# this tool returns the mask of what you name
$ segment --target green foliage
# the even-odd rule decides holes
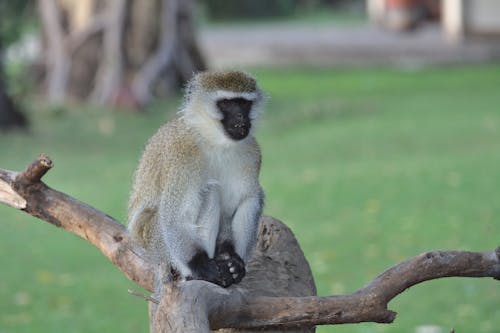
[[[266,192],[266,214],[282,219],[294,230],[309,260],[321,295],[351,292],[365,284],[386,268],[426,250],[439,249],[489,250],[499,245],[500,152],[500,68],[499,64],[476,67],[427,69],[414,72],[394,70],[282,69],[254,71],[270,97],[268,110],[257,133],[263,149],[262,182]],[[0,332],[144,332],[148,330],[146,302],[127,294],[127,289],[137,288],[87,243],[11,208],[0,206]],[[89,109],[33,112],[33,128],[29,136],[11,135],[0,138],[0,168],[20,170],[39,153],[44,152],[53,158],[56,167],[43,178],[50,185],[123,220],[133,170],[145,141],[165,119],[173,116],[176,103],[153,106],[149,115],[121,114]],[[442,279],[412,288],[389,305],[400,314],[393,325],[369,324],[318,327],[318,332],[414,332],[419,325],[438,325],[443,333],[454,327],[457,332],[496,333],[500,326],[499,283],[491,279]]]
[[[8,45],[17,40],[25,28],[27,23],[27,18],[31,16],[29,10],[31,1],[27,0],[17,0],[13,1],[3,0],[0,3],[0,46]]]
[[[298,0],[247,0],[235,1],[213,0],[205,0],[203,3],[210,18],[217,20],[232,20],[240,18],[258,18],[267,17],[286,16],[294,13]]]
[[[255,19],[267,22],[278,22],[282,19],[291,20],[297,20],[308,23],[315,22],[341,23],[348,22],[358,22],[366,20],[365,7],[364,0],[266,0],[249,0],[235,1],[213,0],[202,0],[200,3],[204,13],[206,13],[209,19],[213,21],[226,21],[247,22],[255,24]]]
[[[21,96],[25,96],[30,88],[32,88],[32,78],[28,78],[27,71],[25,64],[21,62],[4,63],[4,53],[7,47],[19,39],[23,33],[30,29],[34,22],[32,9],[33,2],[26,0],[18,0],[12,1],[4,0],[0,0],[0,76],[7,88],[8,94],[16,101],[16,105],[24,104],[21,100]]]

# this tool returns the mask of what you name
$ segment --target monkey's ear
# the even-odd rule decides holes
[[[196,82],[193,80],[191,80],[187,82],[184,88],[184,98],[186,102],[191,100],[195,91],[197,91],[196,86]]]

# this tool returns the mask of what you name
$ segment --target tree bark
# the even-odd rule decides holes
[[[266,217],[261,220],[257,250],[248,267],[248,274],[240,284],[225,289],[205,281],[172,282],[160,273],[166,271],[146,260],[143,249],[131,241],[125,227],[112,218],[83,203],[50,188],[41,181],[42,176],[53,166],[50,159],[42,155],[20,173],[0,169],[0,201],[62,228],[83,238],[95,246],[127,276],[141,287],[150,291],[157,290],[151,297],[147,297],[150,307],[151,332],[209,332],[209,330],[224,329],[229,333],[237,329],[251,330],[274,329],[278,332],[294,329],[298,332],[312,332],[315,325],[368,322],[391,323],[397,314],[387,308],[388,302],[411,286],[429,280],[450,276],[471,277],[492,277],[500,281],[500,247],[493,251],[481,252],[451,251],[432,251],[417,256],[388,269],[366,286],[351,294],[317,298],[311,272],[301,250],[291,231],[279,221]]]
[[[195,73],[206,68],[200,52],[196,44],[193,16],[194,0],[90,0],[86,1],[72,0],[38,0],[39,11],[45,38],[44,50],[45,84],[49,101],[55,103],[61,103],[69,99],[84,101],[89,99],[98,104],[109,104],[121,106],[138,107],[148,103],[154,95],[166,96],[179,88]]]

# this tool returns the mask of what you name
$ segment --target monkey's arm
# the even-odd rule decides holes
[[[220,189],[218,183],[209,181],[201,192],[201,202],[196,219],[193,223],[196,225],[196,229],[195,233],[204,250],[206,251],[209,258],[213,258],[214,256],[216,242],[219,229],[220,215]]]
[[[232,223],[232,228],[235,252],[247,263],[256,243],[258,224],[262,213],[264,194],[258,185],[258,191],[244,200],[237,209],[234,215]]]
[[[213,257],[220,215],[220,200],[217,185],[207,185],[201,190],[196,186],[189,186],[181,190],[181,186],[175,186],[175,191],[165,191],[162,196],[159,208],[159,219],[158,223],[161,229],[159,242],[172,264],[184,278],[202,279],[214,282],[215,266],[210,268],[209,259]]]

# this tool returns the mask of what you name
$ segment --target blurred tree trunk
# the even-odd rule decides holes
[[[7,90],[5,79],[3,64],[3,59],[2,42],[0,39],[0,131],[5,130],[16,128],[23,128],[27,126],[27,122],[24,116],[17,108],[11,97],[8,95]]]
[[[149,103],[153,95],[166,96],[175,91],[194,73],[206,67],[196,42],[193,22],[194,0],[38,0],[39,13],[44,31],[44,57],[45,79],[44,84],[49,100],[54,103],[60,103],[70,99],[91,101],[100,104],[109,104],[136,107]]]

